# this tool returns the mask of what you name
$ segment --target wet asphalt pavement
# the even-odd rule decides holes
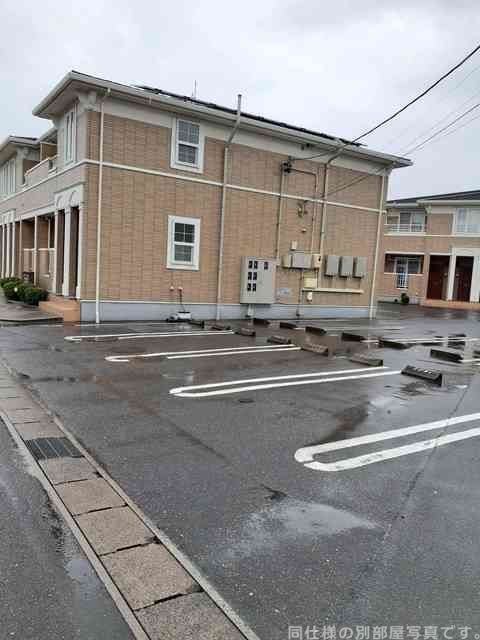
[[[4,424],[0,421],[0,538],[1,542],[0,565],[0,606],[1,616],[0,635],[1,639],[36,640],[97,640],[101,638],[114,638],[120,640],[132,640],[133,636],[66,525],[56,511],[35,475],[35,470],[29,467],[16,448]]]
[[[480,314],[387,305],[377,322],[315,321],[330,331],[326,337],[308,337],[304,332],[258,327],[257,339],[234,335],[192,336],[73,343],[64,340],[64,336],[189,330],[193,327],[140,324],[96,327],[0,327],[0,345],[4,359],[59,417],[131,497],[197,565],[239,615],[265,640],[288,639],[288,626],[357,625],[468,626],[480,633],[478,601],[480,498],[480,440],[476,437],[336,473],[310,469],[293,458],[300,448],[403,428],[480,411],[480,368],[474,363],[450,363],[430,358],[430,345],[414,345],[405,350],[381,349],[373,342],[362,344],[340,340],[341,326],[374,340],[374,336],[421,338],[463,333],[480,340]],[[390,373],[411,364],[445,372],[442,387],[399,374],[257,390],[200,398],[177,397],[169,393],[172,388],[254,378],[361,369],[346,358],[353,352],[381,355]],[[104,360],[111,355],[265,345],[270,334],[282,334],[300,343],[308,338],[330,346],[335,354],[328,358],[304,351],[270,352],[187,359],[139,358],[123,363]],[[330,462],[480,427],[480,419],[444,428],[324,454],[315,459]],[[448,343],[444,344],[471,359],[480,342]]]

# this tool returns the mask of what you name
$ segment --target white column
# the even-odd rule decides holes
[[[1,228],[2,238],[2,246],[1,267],[1,273],[2,277],[5,277],[6,254],[6,243],[5,224],[2,224]]]
[[[447,292],[447,300],[450,301],[453,299],[454,284],[455,280],[456,262],[456,254],[452,252],[452,255],[450,256],[449,269],[448,277]]]
[[[81,294],[82,274],[83,248],[83,203],[78,204],[78,241],[77,264],[77,277],[76,298],[80,299]]]
[[[62,295],[66,297],[69,296],[70,266],[70,258],[71,214],[71,208],[67,207],[65,210],[64,225],[64,264]]]
[[[6,249],[6,277],[10,277],[11,275],[11,223],[6,223],[6,234],[7,238]]]
[[[38,283],[37,279],[38,263],[37,257],[38,253],[38,216],[35,216],[34,221],[34,245],[33,260],[34,280],[34,284],[37,285]]]
[[[474,257],[472,271],[472,276],[470,292],[470,302],[474,302],[478,303],[480,296],[480,255],[476,254]]]
[[[58,210],[55,210],[54,217],[54,253],[53,274],[51,284],[53,294],[57,294],[57,280],[58,258],[58,245],[59,239],[58,218],[59,214]]]
[[[23,253],[23,232],[22,221],[20,218],[19,225],[18,250],[18,277],[22,279],[23,269],[23,263],[24,265],[23,258],[24,258]]]
[[[11,275],[13,276],[17,275],[17,267],[15,259],[16,243],[16,225],[14,220],[12,223],[12,248],[11,252],[12,256],[11,263]]]

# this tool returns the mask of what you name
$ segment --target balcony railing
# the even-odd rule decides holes
[[[396,288],[399,289],[407,289],[408,287],[408,273],[397,273],[396,276]]]
[[[385,224],[385,233],[421,233],[425,232],[425,223],[415,223],[403,224],[397,223],[399,224]]]

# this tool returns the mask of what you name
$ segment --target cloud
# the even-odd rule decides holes
[[[11,3],[0,0],[2,15],[2,39],[0,43],[0,139],[11,133],[35,136],[49,128],[49,123],[32,117],[31,110],[70,68],[125,83],[151,85],[190,95],[196,80],[200,98],[234,106],[238,91],[244,94],[244,107],[249,111],[341,136],[354,137],[410,99],[474,47],[480,28],[480,14],[473,0],[428,0],[391,3],[374,0],[337,0],[334,4],[309,0],[246,0],[236,7],[221,0],[205,0],[200,3],[178,0],[174,3],[154,3],[143,0],[101,0],[84,4],[44,0],[41,5],[22,0]],[[416,154],[414,168],[394,172],[390,196],[478,187],[474,157],[480,136],[480,120]],[[474,72],[461,86],[454,88],[480,61],[478,56],[417,106],[365,141],[371,147],[393,152],[405,147],[416,135],[473,96],[478,86],[480,70]]]

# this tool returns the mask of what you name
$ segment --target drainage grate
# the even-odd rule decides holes
[[[27,447],[36,460],[41,460],[54,458],[69,457],[77,458],[82,456],[81,452],[65,437],[45,437],[25,441]]]

